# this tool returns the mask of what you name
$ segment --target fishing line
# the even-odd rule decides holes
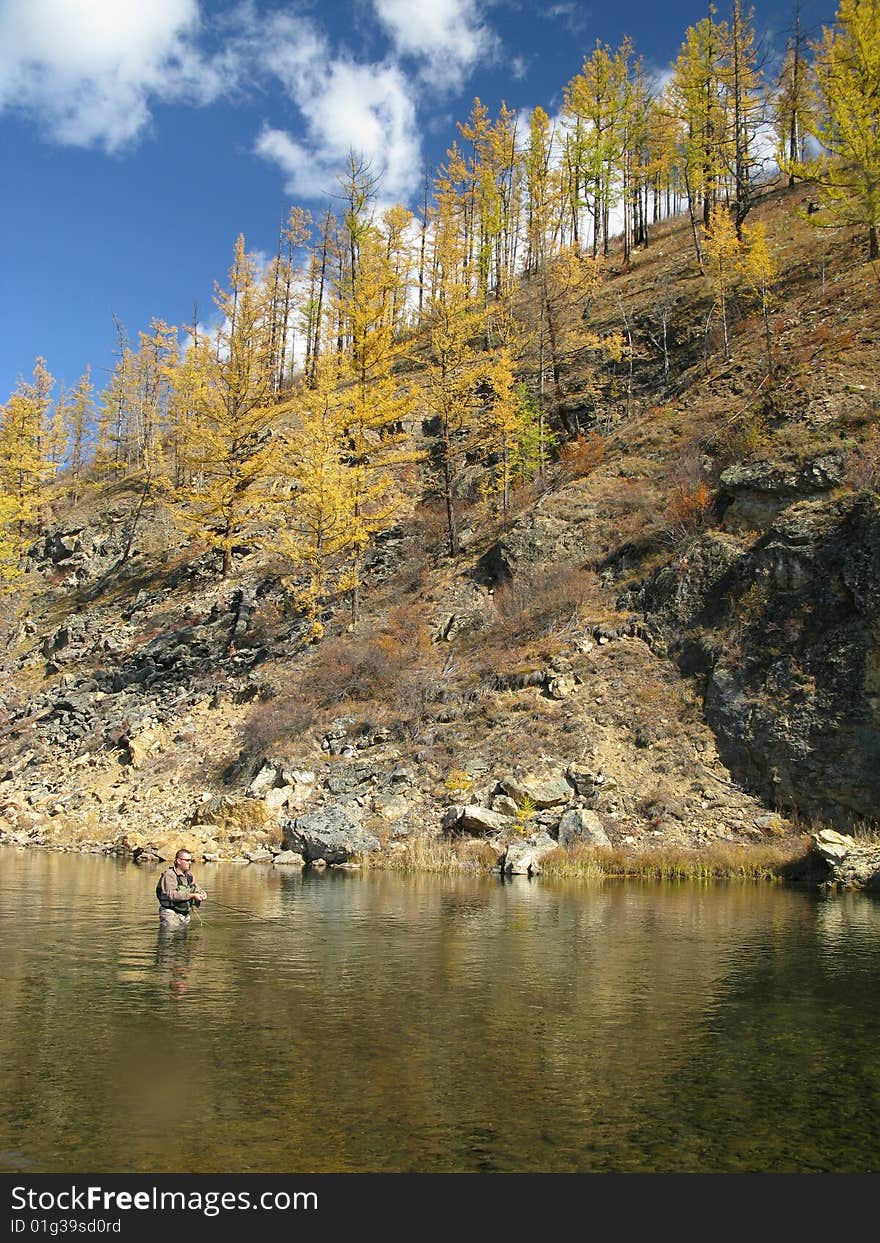
[[[212,897],[208,899],[213,905],[248,918],[272,924],[278,922],[278,917],[271,918],[262,916],[250,911],[235,907],[220,901]]]

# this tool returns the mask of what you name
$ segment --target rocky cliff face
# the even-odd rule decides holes
[[[733,531],[707,531],[673,562],[653,574],[636,599],[656,637],[685,672],[705,678],[705,717],[717,736],[719,753],[729,769],[770,803],[802,814],[849,826],[875,818],[880,804],[880,646],[880,515],[874,495],[833,497],[833,472],[818,470],[789,473],[768,471],[726,481]],[[757,496],[778,510],[766,532],[751,543],[740,521]],[[775,491],[766,484],[777,476],[783,481]],[[817,499],[802,499],[805,483],[813,494]]]

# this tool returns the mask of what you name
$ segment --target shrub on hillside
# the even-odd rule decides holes
[[[866,491],[876,492],[880,487],[880,429],[875,427],[870,430],[862,444],[853,447],[847,455],[844,471],[844,481],[848,487],[857,492]]]
[[[556,469],[557,478],[561,481],[570,481],[584,477],[601,465],[605,458],[605,441],[600,433],[595,432],[588,436],[581,434],[561,447],[557,458]]]
[[[676,547],[691,540],[710,523],[714,504],[714,491],[707,477],[707,473],[697,445],[693,445],[677,459],[668,475],[670,491],[666,507],[665,533],[666,543]]]
[[[576,623],[580,613],[589,602],[598,603],[600,596],[596,574],[570,562],[558,562],[534,568],[530,573],[518,576],[495,592],[496,624],[494,629],[509,640],[520,640],[552,634],[570,629]]]
[[[393,609],[384,624],[374,630],[365,628],[358,632],[327,640],[322,644],[310,673],[312,692],[320,705],[327,707],[346,701],[362,702],[389,697],[398,690],[403,680],[417,674],[431,660],[432,650],[430,633],[417,606],[405,603]]]
[[[283,684],[270,699],[256,703],[248,714],[242,733],[242,744],[246,752],[251,756],[261,755],[290,740],[318,733],[319,715],[316,704],[309,694],[303,682],[298,678]]]

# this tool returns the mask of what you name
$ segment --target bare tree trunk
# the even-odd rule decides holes
[[[428,209],[429,183],[430,166],[426,163],[425,168],[424,191],[422,214],[422,220],[418,274],[418,322],[421,323],[423,313],[425,284],[425,267]]]
[[[329,241],[330,224],[332,217],[330,208],[328,206],[323,230],[317,301],[311,353],[311,372],[308,378],[309,387],[314,387],[316,383],[318,362],[320,350],[321,322],[323,311],[323,300],[326,277],[326,271]]]
[[[704,269],[702,251],[700,243],[699,234],[694,207],[694,200],[690,185],[689,175],[685,166],[685,183],[687,196],[689,216],[697,260],[702,273]]]
[[[457,556],[460,551],[460,544],[455,511],[453,493],[453,479],[451,461],[452,446],[448,429],[443,433],[443,464],[444,498],[446,510],[448,531],[451,556]]]

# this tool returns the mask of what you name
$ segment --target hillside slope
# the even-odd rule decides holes
[[[613,256],[563,380],[562,410],[570,431],[581,431],[544,482],[521,492],[505,522],[477,497],[463,496],[462,555],[446,556],[440,517],[413,492],[411,512],[374,547],[360,622],[351,627],[344,609],[326,619],[325,639],[308,644],[301,620],[287,611],[278,565],[254,542],[238,548],[230,577],[218,579],[215,557],[183,541],[158,505],[121,484],[110,498],[58,515],[32,550],[2,655],[0,828],[5,840],[165,854],[182,840],[207,857],[256,857],[285,843],[303,849],[302,826],[334,832],[387,858],[414,854],[416,840],[455,837],[463,855],[491,864],[511,844],[598,843],[631,850],[725,842],[734,846],[795,837],[815,818],[844,827],[873,823],[880,800],[877,607],[880,591],[877,502],[878,274],[864,259],[864,241],[848,229],[818,234],[802,215],[805,191],[768,190],[756,209],[781,268],[770,323],[774,368],[768,378],[765,326],[756,304],[741,290],[730,300],[730,357],[726,359],[709,286],[696,267],[686,222],[665,224],[626,269]],[[613,365],[598,367],[587,334],[620,331],[625,347]]]

